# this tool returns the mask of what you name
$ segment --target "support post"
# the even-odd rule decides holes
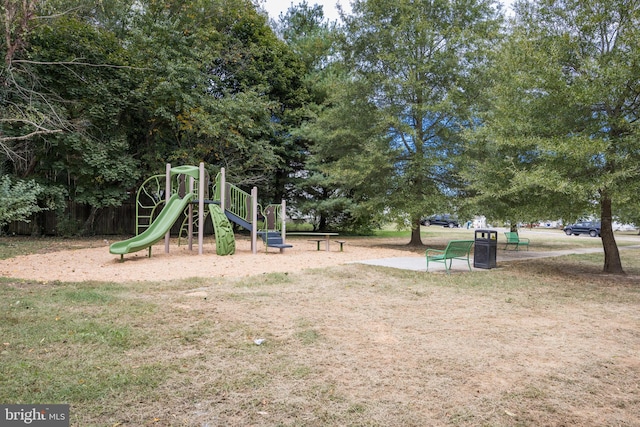
[[[223,166],[220,171],[220,206],[223,212],[224,213],[226,209],[226,186],[225,169]]]
[[[193,204],[189,204],[188,209],[188,250],[191,251],[193,244],[193,226],[194,228],[193,219]],[[193,193],[194,187],[194,178],[189,176],[189,184],[188,193]]]
[[[257,213],[258,208],[258,204],[257,202],[258,198],[257,187],[253,187],[251,191],[251,211],[252,209],[251,216],[252,214],[251,222],[252,226],[251,235],[251,247],[253,255],[257,254],[257,246],[258,212]]]
[[[168,203],[171,196],[171,164],[167,162],[166,167],[165,193],[165,208]],[[165,235],[165,253],[169,253],[170,239],[170,228]]]
[[[286,242],[286,203],[284,199],[281,202],[281,233],[282,243],[285,244]],[[284,248],[280,248],[280,253],[284,253]]]
[[[205,183],[204,164],[202,161],[199,165],[199,177],[198,200],[199,200],[198,209],[199,213],[198,218],[198,235],[199,255],[203,255],[203,250],[204,222],[204,209],[205,187]]]

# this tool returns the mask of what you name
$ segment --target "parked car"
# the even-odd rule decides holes
[[[589,221],[582,222],[578,222],[574,224],[570,224],[564,227],[563,230],[567,235],[573,235],[588,234],[592,237],[600,237],[601,226],[601,222]]]
[[[438,225],[451,228],[459,227],[459,223],[457,219],[450,215],[436,215],[421,220],[421,225]]]

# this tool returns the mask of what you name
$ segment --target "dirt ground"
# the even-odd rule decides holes
[[[236,239],[236,253],[228,256],[216,256],[215,242],[205,238],[202,255],[198,254],[197,240],[190,251],[183,240],[179,246],[176,239],[172,239],[168,255],[164,249],[164,241],[152,247],[152,257],[148,258],[148,251],[144,250],[125,255],[124,262],[120,262],[120,257],[109,253],[109,241],[97,239],[93,247],[22,256],[0,261],[0,276],[43,281],[81,282],[91,280],[117,282],[183,279],[193,277],[241,277],[265,273],[298,271],[309,268],[322,268],[361,260],[404,256],[423,256],[411,252],[399,242],[385,246],[373,246],[369,240],[349,240],[344,246],[344,250],[340,253],[338,243],[332,240],[329,252],[324,251],[325,243],[321,242],[321,251],[317,250],[316,243],[300,238],[287,241],[294,245],[283,253],[271,247],[266,253],[262,242],[258,242],[257,253],[252,253],[250,239],[241,237]]]
[[[330,252],[316,250],[316,244],[300,237],[289,241],[294,247],[282,253],[258,243],[258,253],[253,255],[247,238],[238,238],[234,256],[216,256],[214,243],[206,238],[203,256],[172,241],[168,255],[162,243],[153,247],[151,259],[144,250],[121,258],[108,252],[109,241],[99,240],[70,249],[0,260],[0,276],[42,281],[77,282],[91,280],[112,282],[165,281],[195,277],[227,277],[239,280],[199,281],[192,287],[142,283],[143,292],[129,294],[107,310],[82,306],[81,311],[115,328],[119,321],[148,338],[122,355],[122,372],[138,372],[140,366],[181,366],[165,375],[159,387],[150,395],[118,394],[98,415],[82,405],[74,406],[74,425],[127,425],[188,426],[257,425],[550,426],[639,426],[640,373],[637,298],[633,284],[594,279],[575,281],[555,261],[517,262],[495,272],[492,285],[474,284],[472,275],[418,275],[380,271],[362,266],[316,270],[362,260],[413,256],[423,258],[424,250],[412,250],[401,241],[347,238],[343,253],[332,239]],[[59,357],[67,349],[46,343],[50,347],[26,352],[20,357],[29,358]],[[272,287],[254,276],[273,272],[300,272]],[[143,316],[135,308],[141,299],[165,309],[147,311]],[[77,362],[79,366],[90,365],[97,354],[84,349]],[[136,410],[120,410],[133,404]],[[111,319],[113,309],[122,311]],[[110,363],[96,360],[98,367]],[[257,338],[267,340],[256,346]]]

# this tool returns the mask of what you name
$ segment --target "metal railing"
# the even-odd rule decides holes
[[[233,184],[225,183],[225,205],[223,208],[233,214],[249,223],[252,221],[252,199],[251,195]],[[215,181],[213,192],[215,201],[221,201],[220,182],[220,174],[218,174]]]

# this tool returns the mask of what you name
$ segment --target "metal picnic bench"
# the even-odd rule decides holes
[[[455,259],[466,260],[470,271],[471,271],[471,267],[469,258],[472,247],[474,243],[474,240],[453,240],[448,242],[447,246],[444,250],[434,249],[427,249],[425,253],[427,265],[427,272],[429,267],[429,262],[443,262],[445,265],[445,270],[449,275],[452,262]]]
[[[526,246],[527,250],[529,246],[529,238],[520,238],[517,232],[505,232],[506,239],[505,250],[507,249],[509,245],[515,245],[515,250],[519,250],[519,246]]]

